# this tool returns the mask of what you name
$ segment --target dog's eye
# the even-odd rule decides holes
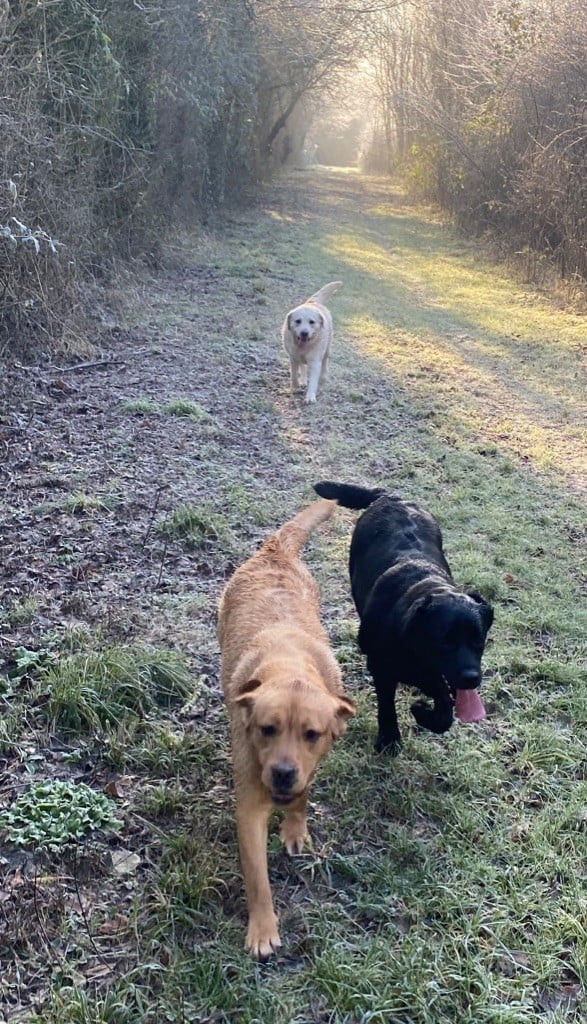
[[[260,727],[261,734],[265,737],[271,737],[275,735],[277,731],[276,727],[273,725],[264,725]]]
[[[307,742],[311,743],[315,743],[320,737],[321,733],[316,730],[312,729],[307,729],[304,734],[304,738]]]
[[[301,318],[297,318],[294,322],[296,325],[300,325],[301,323]]]

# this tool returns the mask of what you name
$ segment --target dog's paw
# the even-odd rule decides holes
[[[452,708],[448,708],[440,710],[434,707],[430,708],[425,702],[416,702],[411,705],[411,711],[417,723],[422,727],[437,734],[441,734],[449,730],[453,722],[453,713]]]
[[[280,837],[286,849],[287,853],[291,856],[297,855],[301,853],[305,844],[309,839],[305,817],[303,819],[297,816],[293,817],[283,819],[280,831]]]
[[[381,753],[390,756],[394,757],[398,755],[402,746],[402,742],[400,737],[394,738],[385,738],[378,734],[374,748],[377,753]]]
[[[277,917],[272,913],[270,917],[250,918],[245,943],[245,950],[255,958],[264,961],[277,952],[281,946],[281,942],[277,926]]]

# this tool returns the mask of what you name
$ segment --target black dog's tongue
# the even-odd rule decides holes
[[[481,721],[486,718],[486,710],[480,697],[476,689],[461,690],[457,689],[455,695],[455,713],[461,722],[466,723],[471,723]]]

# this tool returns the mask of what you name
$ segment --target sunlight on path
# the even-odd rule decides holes
[[[534,464],[537,469],[553,469],[569,477],[576,486],[587,485],[586,378],[585,369],[586,317],[562,312],[540,296],[513,283],[493,264],[476,258],[475,253],[443,228],[407,207],[395,209],[370,205],[360,230],[349,231],[349,221],[322,241],[327,255],[336,260],[348,294],[360,294],[367,315],[350,315],[344,322],[354,348],[380,363],[382,370],[408,390],[431,401],[442,415],[449,434],[466,432]]]
[[[483,345],[469,346],[473,340],[466,337],[445,338],[423,331],[418,336],[402,330],[394,330],[387,324],[362,317],[349,320],[348,327],[357,350],[378,361],[389,376],[430,401],[432,408],[442,406],[447,435],[453,438],[465,430],[522,458],[530,458],[537,468],[554,468],[579,477],[585,473],[585,428],[581,421],[579,396],[569,397],[561,388],[560,383],[547,377],[540,388],[534,388],[518,374],[508,376],[505,366],[491,367],[492,360],[483,358]]]

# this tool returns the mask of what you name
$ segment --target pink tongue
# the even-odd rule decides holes
[[[455,697],[455,713],[461,722],[466,723],[481,721],[486,718],[486,712],[482,701],[477,690],[473,689],[461,690],[457,689]]]

